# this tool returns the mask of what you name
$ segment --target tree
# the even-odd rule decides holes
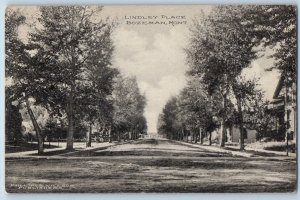
[[[207,131],[212,119],[212,115],[210,103],[208,97],[197,78],[193,78],[188,82],[188,86],[182,90],[179,96],[179,105],[180,111],[179,115],[181,119],[183,119],[184,123],[188,128],[189,130],[193,132],[193,136],[196,143],[197,141],[198,134],[201,145],[203,143],[204,133]]]
[[[80,108],[80,112],[79,116],[84,119],[89,130],[87,133],[87,147],[91,147],[91,140],[92,128],[97,126],[95,124],[102,126],[106,124],[112,123],[113,103],[112,97],[114,78],[119,73],[117,69],[110,67],[111,63],[110,64],[111,57],[103,60],[98,59],[99,55],[103,54],[103,49],[100,49],[101,51],[95,54],[91,59],[87,60],[86,80],[89,80],[83,82],[82,90],[81,95],[77,96],[77,101],[82,103],[76,106]],[[107,41],[103,41],[103,45],[107,48],[107,51],[112,51],[110,37],[105,37]],[[113,52],[109,52],[106,56],[111,56]],[[108,62],[109,63],[104,63],[100,61]]]
[[[33,112],[30,105],[29,98],[33,96],[39,95],[38,89],[36,90],[39,85],[40,80],[37,77],[35,72],[32,67],[32,57],[29,51],[34,48],[31,46],[23,43],[18,36],[18,30],[19,26],[25,23],[26,18],[17,11],[13,11],[8,9],[5,16],[5,27],[6,25],[5,34],[5,71],[8,84],[6,86],[6,103],[10,104],[10,102],[14,101],[18,101],[20,105],[24,100],[26,106],[35,130],[38,141],[38,153],[41,154],[43,153],[43,136],[39,125],[37,122]]]
[[[168,101],[163,109],[161,116],[162,123],[160,128],[159,126],[159,133],[164,133],[168,139],[176,139],[176,134],[178,130],[178,125],[175,123],[178,122],[177,118],[178,114],[177,99],[176,97],[171,97]],[[182,131],[184,132],[183,128]]]
[[[203,139],[209,132],[209,144],[211,144],[211,132],[215,129],[217,125],[214,119],[214,115],[217,109],[216,108],[220,109],[220,101],[217,101],[216,97],[212,98],[208,95],[206,91],[198,77],[193,77],[189,76],[190,80],[188,82],[187,86],[181,90],[180,94],[174,97],[170,98],[163,109],[162,113],[159,115],[159,119],[158,132],[161,134],[166,134],[167,138],[172,139],[178,140],[182,140],[189,135],[193,137],[191,141],[197,142],[199,135],[199,140],[202,145]]]
[[[214,93],[217,89],[223,98],[222,124],[223,130],[221,136],[221,141],[220,146],[225,147],[226,128],[225,126],[228,114],[227,108],[230,103],[229,100],[230,91],[238,84],[242,70],[250,65],[251,61],[256,58],[256,52],[253,47],[255,46],[252,40],[253,38],[249,33],[248,27],[242,25],[242,22],[239,17],[243,11],[240,6],[216,6],[207,17],[203,17],[203,20],[199,22],[195,22],[195,27],[192,31],[192,35],[190,48],[187,50],[189,63],[191,68],[190,74],[196,74],[202,78],[203,82],[207,87],[210,94]],[[241,97],[233,93],[237,101],[237,107],[240,107]],[[243,138],[240,138],[241,144],[243,144]],[[241,113],[240,108],[237,112]],[[242,120],[240,125],[242,127]],[[225,34],[220,34],[221,32]]]
[[[221,122],[222,130],[221,137],[221,141],[220,145],[224,146],[225,142],[226,130],[225,126],[227,118],[228,110],[227,106],[229,102],[228,98],[230,90],[229,79],[228,74],[226,74],[227,69],[226,60],[221,56],[225,56],[219,52],[221,47],[219,44],[222,40],[218,34],[220,30],[216,30],[216,28],[214,25],[213,15],[207,16],[206,17],[203,13],[199,21],[195,20],[191,31],[190,46],[186,49],[187,57],[187,62],[189,66],[188,75],[193,76],[198,76],[201,80],[201,84],[203,84],[207,91],[209,96],[212,96],[215,92],[221,95],[223,104],[221,109],[219,113],[222,120]]]
[[[275,59],[275,65],[268,69],[269,70],[276,69],[280,71],[283,76],[288,78],[292,83],[296,83],[296,60],[297,38],[296,33],[297,7],[293,5],[272,5],[256,6],[243,6],[242,8],[243,14],[241,18],[246,22],[242,25],[251,30],[252,36],[256,39],[252,41],[258,46],[270,47],[275,50],[275,53],[270,56]]]
[[[111,31],[112,31],[110,23],[102,20],[97,20],[93,17],[101,11],[101,7],[73,6],[62,6],[48,7],[40,7],[40,16],[38,20],[42,27],[31,34],[31,43],[36,46],[38,51],[35,55],[37,64],[35,70],[39,72],[40,79],[45,80],[39,88],[42,95],[36,98],[38,102],[50,107],[52,111],[60,114],[65,112],[68,120],[67,149],[73,149],[74,123],[76,116],[82,114],[80,109],[86,106],[85,97],[96,93],[90,86],[98,84],[97,80],[92,79],[90,74],[94,73],[96,68],[102,68],[106,69],[110,64],[111,55],[113,50],[112,44],[110,38]],[[101,97],[106,99],[106,93]],[[92,121],[91,116],[89,120]]]
[[[6,104],[5,117],[6,115],[5,126],[5,130],[6,140],[10,142],[14,142],[15,145],[18,145],[22,136],[21,132],[22,124],[22,117],[20,112],[19,111],[19,105],[13,105],[11,102],[10,104]]]
[[[243,120],[244,120],[242,107],[245,105],[245,101],[249,100],[257,91],[255,90],[257,83],[256,85],[257,80],[245,80],[245,78],[241,78],[241,79],[235,81],[232,87],[233,88],[233,92],[236,98],[237,102],[237,118],[236,122],[239,126],[240,132],[240,150],[243,150],[244,148],[244,124]]]
[[[113,93],[114,111],[113,119],[115,130],[117,133],[118,140],[120,140],[121,134],[125,134],[125,132],[129,132],[129,139],[137,139],[139,133],[144,132],[147,126],[146,121],[143,115],[144,113],[144,109],[146,105],[146,101],[145,96],[141,94],[135,77],[128,77],[122,78],[124,77],[119,76],[116,80]]]
[[[161,113],[158,115],[157,124],[157,133],[161,135],[165,138],[167,138],[167,136],[165,132],[164,131],[164,127],[166,126],[164,121],[163,118],[163,116],[164,118],[163,113]],[[181,138],[178,138],[179,141]]]
[[[258,140],[269,136],[268,133],[270,133],[275,126],[276,126],[276,122],[273,111],[269,109],[270,105],[270,101],[264,100],[264,94],[261,90],[257,90],[244,102],[244,116],[245,126],[248,128],[253,129],[257,131],[257,138]]]

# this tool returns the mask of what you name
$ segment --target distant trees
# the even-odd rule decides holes
[[[83,126],[82,131],[86,132],[87,147],[91,146],[91,137],[93,130],[100,132],[111,132],[115,124],[121,125],[119,118],[126,120],[124,126],[130,130],[133,139],[137,139],[137,134],[146,130],[146,121],[143,115],[146,102],[144,96],[140,94],[136,80],[124,78],[126,83],[120,88],[113,88],[119,71],[112,66],[113,44],[111,38],[113,24],[98,17],[103,7],[91,6],[42,6],[39,10],[39,14],[37,18],[37,25],[29,32],[26,43],[20,40],[18,34],[18,27],[26,21],[25,17],[20,15],[17,11],[7,11],[6,16],[6,76],[9,83],[6,88],[6,99],[10,102],[17,100],[26,103],[29,115],[34,126],[39,145],[39,153],[43,153],[43,141],[46,133],[56,135],[50,130],[59,128],[54,124],[62,120],[67,127],[67,149],[73,149],[74,136],[80,132],[78,128]],[[35,114],[31,107],[33,103],[46,109],[51,118],[59,119],[48,123],[46,127],[42,127],[37,121]],[[126,90],[130,96],[117,96],[118,100],[113,97],[113,89]],[[120,110],[117,104],[127,98],[131,103]],[[116,117],[116,115],[125,117]]]
[[[179,127],[177,126],[178,116],[178,110],[177,101],[178,101],[176,97],[171,97],[173,98],[170,98],[163,109],[162,114],[161,112],[160,118],[161,122],[157,124],[159,124],[158,129],[158,133],[163,134],[165,134],[168,139],[175,139],[179,138],[179,139],[183,140],[185,128],[183,123],[181,127]],[[177,129],[180,128],[182,129]]]
[[[145,118],[143,115],[146,104],[145,96],[140,93],[140,89],[138,87],[137,81],[135,77],[123,77],[119,76],[116,80],[114,87],[113,96],[114,115],[113,113],[114,128],[118,141],[122,137],[128,137],[128,139],[137,139],[139,134],[147,132],[147,126]]]
[[[212,104],[208,100],[209,98],[203,87],[202,89],[200,84],[198,80],[194,78],[189,82],[187,87],[183,89],[179,96],[179,117],[184,123],[187,131],[192,132],[193,139],[196,143],[199,136],[199,140],[202,145],[203,139],[205,135],[210,134],[211,128],[213,125],[212,116],[213,118]]]
[[[214,117],[213,113],[215,112],[216,108],[214,104],[217,99],[212,99],[208,98],[207,94],[196,79],[192,79],[194,80],[189,82],[187,87],[184,88],[178,96],[170,98],[159,117],[159,121],[158,132],[161,134],[165,134],[168,139],[179,140],[188,140],[189,135],[195,143],[199,140],[202,145],[205,136],[209,136],[209,144],[211,144],[211,132],[216,128],[217,124],[213,117]]]

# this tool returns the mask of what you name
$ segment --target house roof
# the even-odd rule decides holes
[[[277,99],[283,86],[284,82],[284,76],[281,76],[279,81],[278,82],[278,83],[275,90],[273,97],[275,99]]]
[[[276,104],[280,103],[284,101],[284,98],[282,97],[276,97],[278,98],[274,98],[270,103],[271,104]]]

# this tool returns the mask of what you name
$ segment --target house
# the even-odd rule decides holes
[[[227,132],[226,138],[226,142],[233,143],[239,143],[240,137],[240,130],[238,126],[237,125],[233,125],[232,127],[226,129],[226,134]],[[257,141],[257,132],[256,130],[248,129],[244,128],[244,143],[252,143]],[[220,126],[219,128],[218,128],[212,132],[212,140],[217,140],[219,141],[222,129]]]
[[[289,134],[289,139],[296,140],[296,124],[297,120],[296,101],[296,84],[291,82],[286,81],[285,77],[283,76],[282,75],[276,87],[271,104],[270,108],[275,118],[275,126],[273,130],[274,133],[275,131],[276,139],[279,140],[285,140],[286,138],[286,132],[290,133]]]
[[[243,133],[244,131],[244,143],[252,143],[257,141],[257,131],[255,130],[248,129],[244,128]],[[239,127],[235,126],[233,126],[231,131],[229,133],[231,134],[227,134],[230,136],[227,136],[229,141],[234,143],[239,142],[240,136],[240,131]]]

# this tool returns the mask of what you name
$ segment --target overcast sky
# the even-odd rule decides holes
[[[172,95],[176,95],[185,86],[186,82],[185,71],[187,70],[186,57],[183,49],[187,46],[189,35],[189,27],[192,20],[196,17],[200,17],[201,10],[205,13],[209,12],[211,6],[196,6],[191,6],[105,6],[102,15],[114,19],[118,19],[119,24],[113,33],[113,37],[115,48],[113,65],[119,68],[123,74],[129,76],[133,75],[137,78],[140,89],[146,95],[147,103],[145,114],[148,126],[148,132],[156,132],[156,127],[158,116],[166,102]],[[271,50],[267,50],[267,54],[263,57],[253,62],[250,68],[245,70],[243,74],[249,78],[255,77],[260,77],[261,88],[266,92],[266,98],[271,99],[279,78],[277,71],[267,72],[264,70],[273,65],[273,60],[266,57],[271,54]],[[173,18],[176,16],[182,18],[176,21],[185,22],[186,20],[187,24],[173,25],[160,24],[144,25],[131,25],[127,24],[128,18],[137,17],[152,18],[152,20],[146,19],[134,20],[130,20],[131,22],[164,21],[167,23],[171,20],[165,18]],[[21,9],[31,19],[32,14],[37,11],[37,7],[29,7]],[[154,16],[157,16],[157,20],[153,20]],[[166,16],[163,19],[162,15]]]

